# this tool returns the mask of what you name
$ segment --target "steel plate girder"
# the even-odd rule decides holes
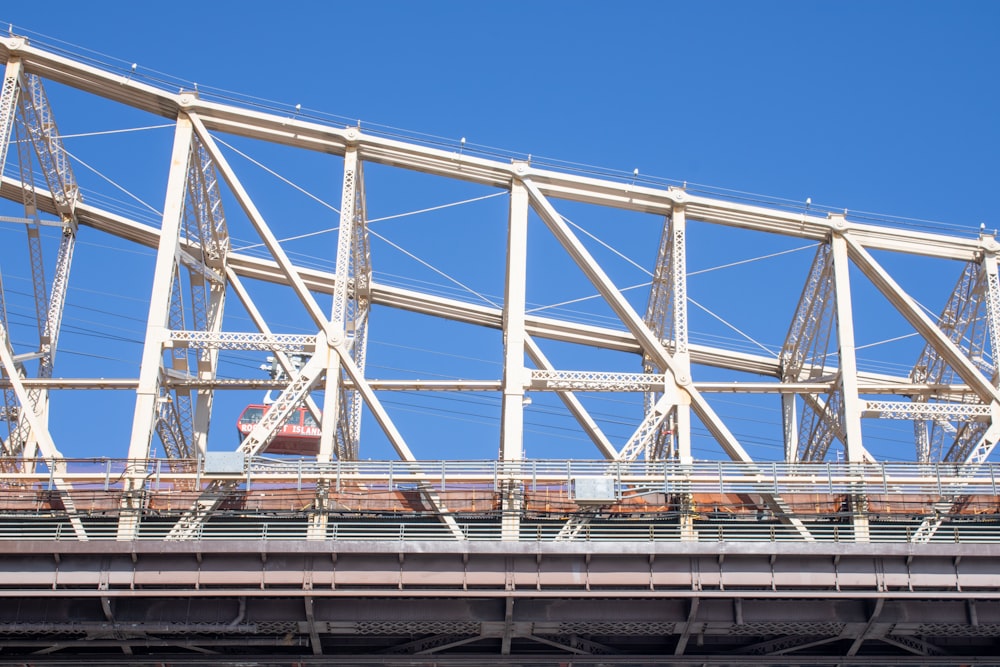
[[[743,599],[829,599],[960,600],[1000,601],[994,565],[1000,546],[979,544],[857,544],[749,543],[738,553],[723,543],[625,543],[391,542],[378,543],[345,541],[271,542],[229,540],[224,542],[58,542],[28,541],[0,543],[0,586],[27,596],[54,597],[104,595],[123,597],[159,597],[244,594],[254,597],[276,595],[359,596],[485,597],[515,595],[524,598],[593,597]],[[911,585],[914,576],[924,577],[919,589]],[[1000,606],[995,607],[992,622],[1000,623]],[[979,609],[979,622],[987,622],[986,611]]]

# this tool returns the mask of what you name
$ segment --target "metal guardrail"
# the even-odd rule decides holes
[[[256,457],[246,462],[238,472],[209,472],[199,460],[68,459],[53,463],[0,458],[0,488],[14,486],[53,490],[57,476],[76,489],[122,490],[129,479],[141,481],[146,490],[199,489],[214,481],[239,482],[242,490],[277,484],[302,490],[323,483],[335,489],[350,483],[377,484],[386,489],[408,490],[418,484],[443,492],[451,485],[473,485],[479,488],[496,490],[514,480],[528,490],[559,487],[570,488],[578,478],[610,477],[619,493],[656,493],[788,494],[917,495],[951,496],[976,494],[998,496],[999,465],[990,463],[968,465],[941,463],[806,463],[697,461],[689,465],[670,462],[619,462],[568,460],[528,460],[520,462],[476,461],[336,461],[322,464],[306,460],[287,460]]]
[[[192,539],[196,541],[351,540],[391,542],[426,541],[455,541],[447,525],[435,522],[407,522],[331,521],[322,532],[311,531],[310,521],[301,519],[214,520],[201,525]],[[579,542],[801,542],[801,537],[793,526],[779,523],[748,521],[695,521],[691,532],[682,533],[679,523],[660,522],[589,523],[574,539]],[[79,541],[72,526],[67,519],[36,520],[4,520],[0,517],[0,541]],[[944,526],[932,536],[930,543],[993,544],[1000,543],[1000,516],[989,522],[963,522]],[[919,525],[917,521],[908,523],[869,524],[867,541],[874,543],[911,543]],[[854,528],[849,523],[827,522],[811,522],[806,524],[814,540],[823,543],[855,542]],[[522,522],[519,534],[520,542],[554,542],[563,524],[556,522]],[[472,541],[500,541],[501,523],[497,522],[458,523],[465,539]],[[112,541],[117,539],[117,524],[113,521],[84,521],[89,541]],[[141,523],[136,540],[164,541],[173,526],[172,522],[145,521]]]

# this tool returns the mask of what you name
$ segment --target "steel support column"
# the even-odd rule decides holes
[[[346,325],[347,305],[356,211],[356,201],[359,164],[356,150],[347,150],[344,159],[341,206],[335,269],[336,275],[329,328],[338,342],[347,338]],[[340,405],[341,393],[341,370],[338,356],[326,350],[318,350],[317,354],[329,354],[325,382],[323,416],[318,461],[323,462],[332,460],[340,413],[346,406]]]
[[[143,460],[149,458],[163,369],[163,355],[164,345],[168,339],[167,330],[170,307],[171,288],[177,266],[187,173],[194,135],[191,120],[183,115],[177,118],[166,192],[147,320],[128,454],[130,460]],[[123,511],[119,520],[119,539],[128,540],[135,537],[143,500],[144,466],[128,471],[129,478],[128,487],[122,499]]]
[[[147,320],[145,340],[141,365],[128,455],[130,459],[148,459],[162,372],[164,343],[168,340],[167,331],[170,303],[171,287],[177,266],[177,256],[180,246],[180,236],[188,165],[191,153],[193,134],[192,123],[188,117],[180,116],[177,120],[167,185]]]
[[[525,322],[527,247],[529,200],[524,184],[516,180],[512,183],[510,197],[506,262],[505,295],[503,306],[504,358],[500,443],[500,459],[504,462],[518,463],[524,458],[523,441],[525,370]],[[501,490],[504,522],[502,540],[518,540],[522,491],[520,482],[511,479],[505,481]]]
[[[838,381],[840,392],[840,414],[830,416],[839,421],[846,434],[845,450],[846,460],[850,463],[862,463],[864,459],[864,449],[862,441],[861,420],[863,404],[858,393],[853,311],[849,274],[849,261],[846,244],[842,235],[834,234],[831,239],[838,348]],[[864,542],[869,540],[867,498],[860,493],[851,498],[855,541]]]

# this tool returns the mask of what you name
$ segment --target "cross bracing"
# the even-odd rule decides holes
[[[841,664],[872,664],[902,656],[969,664],[992,649],[999,628],[991,563],[1000,542],[995,466],[1000,305],[994,235],[937,233],[856,221],[851,214],[745,203],[657,181],[587,175],[455,146],[433,145],[286,112],[242,107],[152,85],[140,76],[74,60],[12,36],[0,40],[5,76],[0,99],[0,278],[0,383],[4,391],[0,493],[0,579],[20,596],[90,613],[62,625],[34,607],[16,619],[0,616],[0,633],[16,634],[4,650],[59,653],[80,637],[102,656],[171,647],[200,653],[283,650],[299,659],[339,652],[354,665],[373,654],[459,665],[484,654],[502,661],[631,658],[652,664],[703,664],[728,654],[744,664],[809,664],[829,653]],[[87,133],[87,117],[170,128],[129,134],[129,157],[104,160],[101,145],[68,144],[55,125]],[[428,603],[424,618],[405,617],[372,600],[397,596]],[[209,596],[205,620],[162,601],[181,595]],[[307,446],[280,443],[289,422],[317,431]],[[765,605],[807,600],[807,614],[783,615]],[[11,543],[26,540],[46,562],[29,564]],[[156,598],[170,613],[155,619],[141,610]],[[257,407],[260,420],[234,428],[242,410]],[[915,276],[958,285],[944,296]],[[347,623],[340,601],[366,612]],[[264,623],[259,600],[276,605],[273,620]],[[456,613],[455,599],[484,606]]]

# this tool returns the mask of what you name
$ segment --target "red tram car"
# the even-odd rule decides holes
[[[321,429],[307,408],[299,407],[292,411],[282,428],[263,451],[267,453],[306,456],[314,456],[319,452]],[[271,406],[267,405],[250,405],[241,413],[237,425],[241,442],[262,419]]]

